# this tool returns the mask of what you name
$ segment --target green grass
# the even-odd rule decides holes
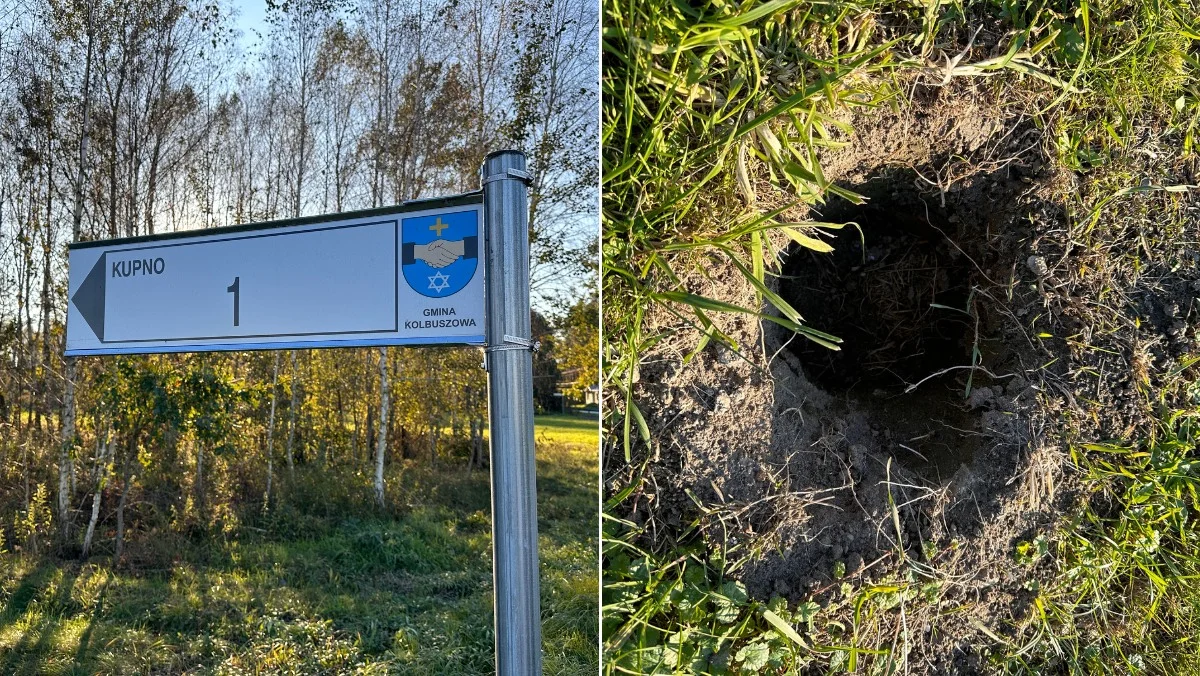
[[[322,503],[319,494],[303,506],[283,507],[263,523],[265,530],[246,528],[227,541],[190,541],[177,536],[151,534],[142,547],[159,550],[161,564],[112,573],[102,557],[85,564],[0,554],[0,674],[209,673],[341,674],[346,673],[476,674],[493,671],[489,488],[487,472],[433,471],[414,463],[392,477],[390,485],[409,506],[396,516],[380,516],[364,510],[356,516]],[[594,674],[597,670],[596,468],[594,432],[592,445],[545,442],[539,446],[538,478],[544,661],[547,674]],[[582,440],[584,435],[565,420],[538,420],[551,430]],[[298,491],[317,489],[328,480],[315,475],[298,479]]]
[[[857,49],[817,63],[801,56],[805,49],[838,42],[836,33],[809,34],[827,8],[818,6],[815,17],[786,21],[775,18],[803,4],[797,0],[737,5],[718,3],[693,7],[680,2],[605,2],[603,97],[603,203],[602,216],[606,327],[608,347],[607,385],[624,392],[622,436],[628,460],[632,426],[636,420],[643,441],[649,436],[631,394],[639,356],[660,337],[641,333],[646,312],[656,306],[665,307],[712,339],[733,343],[708,317],[711,312],[729,311],[760,315],[832,346],[838,339],[803,326],[795,309],[764,287],[764,271],[779,255],[769,231],[779,231],[812,248],[822,248],[814,223],[784,223],[781,208],[727,210],[740,187],[744,200],[756,201],[751,175],[769,171],[771,180],[795,190],[794,202],[819,202],[831,187],[821,173],[815,149],[830,142],[828,130],[838,126],[827,114],[840,106],[867,106],[879,103],[874,93],[861,89],[851,75],[885,66],[882,48]],[[699,296],[680,286],[680,277],[700,266],[707,257],[734,265],[780,312],[779,317]],[[789,92],[764,83],[766,72],[798,66],[798,86]]]
[[[833,350],[841,340],[808,324],[792,306],[772,290],[769,279],[788,243],[825,252],[832,247],[821,237],[844,224],[788,220],[794,206],[820,204],[835,196],[859,204],[863,198],[825,178],[818,152],[847,144],[840,136],[854,132],[843,113],[892,105],[901,94],[896,74],[921,70],[938,79],[1013,71],[1073,92],[1075,87],[1044,72],[1042,54],[1062,32],[1034,22],[1016,26],[1003,56],[944,68],[929,61],[963,15],[959,3],[930,3],[924,13],[907,3],[847,1],[812,3],[796,0],[691,5],[663,0],[605,1],[603,96],[603,244],[606,326],[616,328],[607,334],[606,384],[626,395],[618,411],[627,461],[634,426],[646,442],[649,434],[631,393],[640,357],[663,336],[643,333],[645,315],[660,308],[702,334],[697,351],[713,340],[741,348],[712,321],[713,313],[743,313],[780,325]],[[694,293],[683,280],[714,268],[735,270],[755,292],[759,306],[744,307]],[[907,33],[889,40],[874,18],[884,12]]]
[[[569,414],[565,415],[556,414],[552,415],[540,415],[535,417],[535,437],[538,443],[565,444],[583,445],[594,451],[598,447],[599,439],[599,423],[596,417]]]
[[[906,663],[908,637],[894,631],[897,614],[920,614],[936,608],[941,616],[970,614],[970,607],[938,608],[947,580],[933,567],[908,562],[898,572],[872,582],[847,576],[844,567],[832,571],[831,597],[824,605],[809,599],[793,605],[777,594],[766,600],[750,598],[744,585],[731,577],[736,571],[725,562],[738,551],[731,546],[708,551],[694,542],[667,552],[647,551],[636,546],[641,528],[611,517],[606,519],[603,606],[603,628],[606,674],[710,674],[795,673],[804,669],[821,669],[828,673],[899,673]],[[934,561],[948,552],[930,552],[927,558]],[[679,539],[690,543],[689,533],[683,532]]]
[[[609,513],[659,491],[647,480],[655,445],[636,388],[641,362],[663,339],[683,331],[696,336],[692,355],[716,340],[742,350],[713,320],[720,313],[741,313],[780,324],[834,350],[838,344],[771,292],[781,248],[793,245],[828,251],[822,232],[840,225],[798,221],[789,208],[857,197],[831,184],[820,167],[819,152],[855,141],[849,114],[905,106],[913,78],[991,77],[1002,102],[1026,109],[1044,135],[1043,155],[1077,181],[1062,196],[1073,241],[1141,270],[1157,242],[1131,246],[1122,236],[1145,220],[1194,236],[1195,223],[1169,197],[1189,190],[1147,172],[1147,156],[1169,169],[1193,161],[1200,110],[1200,14],[1188,0],[1080,2],[942,1],[919,3],[863,0],[684,3],[665,0],[605,0],[602,133],[606,427],[606,469],[625,482],[605,503]],[[985,628],[973,638],[991,668],[1016,673],[1200,673],[1198,587],[1195,404],[1146,389],[1147,404],[1164,410],[1160,431],[1117,444],[1075,444],[1071,468],[1087,487],[1062,522],[1018,547],[1012,562],[1027,574],[1034,612],[1009,635]],[[939,607],[950,580],[937,564],[954,551],[929,551],[925,562],[903,561],[869,584],[834,572],[833,600],[825,607],[748,598],[726,565],[733,551],[701,548],[685,519],[683,527],[648,538],[646,525],[605,517],[603,629],[607,673],[785,673],[805,667],[826,672],[893,673],[906,668],[910,636],[897,619],[936,611],[934,623],[952,616],[970,622],[975,607]],[[756,294],[757,304],[739,307],[694,292],[715,271],[732,274]],[[999,49],[956,56],[981,24],[1002,35]],[[1118,311],[1095,328],[1096,334],[1124,331]]]
[[[1027,567],[1049,570],[1052,581],[1046,587],[1032,586],[1037,593],[1035,611],[1017,636],[1004,642],[999,654],[1010,673],[1036,674],[1052,668],[1078,674],[1200,673],[1200,548],[1200,451],[1200,407],[1166,414],[1156,437],[1134,444],[1111,443],[1086,444],[1072,450],[1072,464],[1083,475],[1086,493],[1080,505],[1058,528],[1030,542],[1018,544],[1018,561]]]
[[[720,560],[708,560],[701,551],[688,550],[671,561],[630,546],[626,551],[609,550],[605,568],[604,629],[608,673],[716,673],[796,670],[813,662],[807,657],[814,649],[832,651],[837,648],[814,646],[793,628],[812,625],[818,606],[804,603],[791,610],[785,600],[776,596],[766,603],[750,600],[742,583],[727,578]]]

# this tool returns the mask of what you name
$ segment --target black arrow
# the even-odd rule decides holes
[[[104,322],[106,279],[106,253],[101,256],[72,297],[72,301],[89,326],[100,341],[104,343]]]

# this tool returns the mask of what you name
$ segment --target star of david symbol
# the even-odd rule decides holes
[[[443,274],[440,271],[435,273],[436,274],[427,278],[430,280],[429,289],[439,293],[449,287],[449,277]]]

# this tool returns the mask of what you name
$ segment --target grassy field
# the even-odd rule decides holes
[[[1195,133],[1200,124],[1200,21],[1194,1],[1019,2],[757,1],[699,6],[656,0],[605,2],[604,243],[606,351],[604,633],[607,673],[1058,673],[1081,674],[1200,673],[1200,602],[1194,581],[1200,570],[1200,457],[1195,419],[1200,413],[1200,347],[1180,338],[1196,327],[1192,296],[1171,289],[1200,287],[1192,257],[1198,238]],[[725,333],[734,316],[780,325],[833,350],[839,346],[774,292],[786,247],[828,252],[827,233],[841,225],[790,219],[796,209],[859,198],[824,176],[822,157],[858,143],[852,122],[897,110],[921,117],[921,108],[966,79],[980,84],[976,91],[1024,114],[1035,153],[1059,183],[1054,195],[1069,241],[1057,279],[1079,308],[1079,325],[1065,338],[1029,330],[1048,378],[1073,398],[1038,442],[1056,447],[1052,519],[1020,537],[997,565],[1013,579],[1021,601],[999,610],[987,605],[988,588],[972,601],[951,603],[946,595],[969,577],[944,565],[964,543],[892,549],[875,569],[858,577],[835,564],[821,590],[753,598],[728,562],[745,558],[748,541],[704,542],[696,524],[724,519],[745,505],[701,501],[696,488],[683,514],[656,520],[651,507],[682,462],[657,462],[670,451],[654,437],[680,413],[648,409],[644,372],[651,361],[687,363],[716,343],[749,361],[761,347]],[[968,630],[949,638],[940,671],[910,662],[916,643],[934,642],[941,621],[960,616]],[[696,290],[739,286],[748,302],[737,305]],[[690,345],[655,351],[680,335],[697,336]],[[1162,329],[1150,326],[1157,305],[1168,307]],[[1122,357],[1121,371],[1105,370],[1105,355]],[[925,180],[931,204],[945,186]]]
[[[538,424],[535,428],[535,437],[538,443],[555,443],[594,446],[597,442],[599,431],[599,423],[595,417],[587,416],[563,415],[555,414],[538,417]]]
[[[220,673],[337,674],[353,673],[480,674],[492,672],[490,503],[487,473],[448,469],[434,471],[415,463],[393,473],[389,488],[406,496],[407,509],[400,515],[349,514],[320,500],[321,476],[298,477],[297,490],[313,499],[281,509],[260,528],[245,528],[221,540],[200,542],[164,536],[155,544],[170,565],[112,572],[105,557],[82,563],[0,554],[0,674]],[[544,660],[547,674],[593,674],[597,672],[596,434],[594,421],[556,416],[537,419],[539,508]]]

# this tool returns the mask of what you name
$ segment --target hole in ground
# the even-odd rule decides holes
[[[978,414],[971,411],[964,393],[968,376],[979,386],[983,374],[962,368],[971,364],[973,351],[983,349],[977,318],[982,309],[971,295],[974,267],[964,252],[974,248],[957,233],[948,218],[910,193],[886,193],[861,206],[827,210],[825,220],[857,223],[861,230],[848,226],[837,233],[832,255],[796,248],[788,256],[780,286],[781,295],[799,311],[809,325],[843,338],[842,349],[836,352],[797,337],[788,344],[810,382],[868,414],[879,441],[876,451],[891,455],[935,481],[947,480],[962,464],[971,462],[981,440]],[[960,223],[977,221],[961,214]]]

